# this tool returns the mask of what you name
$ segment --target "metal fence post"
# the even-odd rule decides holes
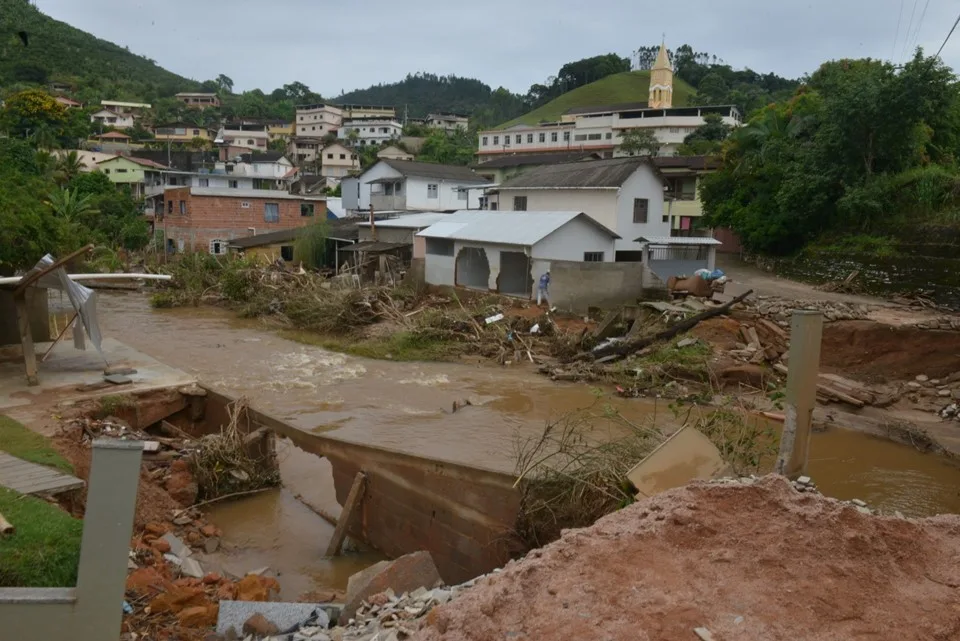
[[[794,479],[806,471],[811,433],[812,414],[816,400],[816,392],[822,333],[822,313],[812,310],[794,310],[792,315],[786,397],[785,419],[775,472]]]

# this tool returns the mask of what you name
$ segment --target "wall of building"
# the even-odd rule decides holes
[[[414,234],[420,230],[404,228],[378,227],[376,229],[377,240],[382,242],[399,243],[412,243]],[[362,225],[358,227],[360,241],[366,241],[373,240],[373,234],[370,227]]]
[[[492,197],[498,200],[498,210],[514,210],[514,197],[525,196],[527,200],[526,210],[531,211],[582,211],[613,231],[617,231],[617,190],[557,190],[509,190]]]
[[[166,202],[163,220],[156,223],[156,228],[164,230],[167,239],[172,239],[178,251],[209,251],[210,240],[226,241],[251,235],[250,227],[260,234],[303,226],[326,218],[326,207],[323,201],[306,201],[298,199],[242,196],[238,197],[191,195],[189,188],[168,189],[164,195]],[[264,215],[266,203],[277,203],[279,207],[279,222],[265,222]],[[303,201],[314,203],[314,216],[301,216],[300,205]],[[180,200],[185,202],[186,215],[180,214]],[[250,207],[243,207],[242,203],[248,203]]]
[[[353,211],[360,209],[360,199],[361,185],[359,179],[355,177],[346,177],[341,182],[341,190],[342,206],[344,210]]]
[[[408,177],[407,182],[407,208],[428,211],[470,209],[479,209],[481,190],[473,189],[463,194],[461,199],[458,188],[462,186],[470,186],[478,184],[444,180],[434,178]],[[437,184],[438,198],[428,198],[428,188],[429,184]]]
[[[425,254],[425,280],[428,284],[442,286],[455,286],[455,273],[456,269],[455,264],[456,256],[441,256],[430,254]]]
[[[531,256],[536,259],[555,260],[584,261],[584,252],[603,252],[605,261],[612,262],[615,258],[614,253],[615,241],[613,237],[599,229],[594,224],[582,219],[575,219],[547,236],[531,248]]]
[[[114,183],[121,184],[136,183],[140,183],[144,182],[144,170],[143,166],[135,163],[123,157],[118,157],[99,166],[100,170]]]
[[[587,312],[590,307],[608,308],[631,303],[643,297],[644,289],[657,287],[661,284],[649,271],[643,263],[635,262],[605,263],[593,263],[558,261],[550,261],[551,280],[550,289],[550,303],[562,310],[580,314]],[[541,271],[534,272],[539,276],[542,271],[542,266],[537,265]]]
[[[662,219],[665,213],[664,205],[663,184],[658,174],[648,165],[642,165],[622,186],[619,194],[617,206],[617,223],[613,228],[622,238],[616,242],[616,251],[636,251],[641,248],[634,240],[642,236],[670,236],[670,223]],[[645,198],[649,201],[647,223],[641,224],[633,222],[634,198]]]

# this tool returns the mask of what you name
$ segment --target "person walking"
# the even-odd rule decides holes
[[[537,303],[538,307],[541,306],[542,299],[546,301],[548,308],[550,305],[549,294],[550,274],[549,270],[540,276],[538,284],[537,297]]]

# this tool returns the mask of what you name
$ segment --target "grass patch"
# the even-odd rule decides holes
[[[822,253],[865,255],[880,257],[890,257],[898,255],[898,241],[890,237],[876,236],[864,234],[824,237],[804,249],[803,256],[815,258],[820,257]]]
[[[610,370],[613,381],[621,385],[645,389],[659,387],[673,381],[682,381],[705,382],[710,380],[709,359],[711,352],[710,346],[702,341],[679,348],[676,344],[685,337],[670,342],[655,344],[638,355],[625,360]]]
[[[36,498],[22,495],[6,488],[0,488],[0,513],[16,527],[14,534],[0,538],[0,587],[74,587],[76,583],[83,523],[55,506]]]
[[[507,127],[517,124],[534,125],[543,121],[556,121],[570,108],[599,106],[630,102],[647,101],[649,97],[650,72],[646,70],[617,73],[563,94],[534,110],[500,126]],[[675,77],[674,82],[673,103],[675,107],[687,106],[697,91],[685,81]]]
[[[402,361],[452,361],[464,350],[458,344],[404,331],[394,333],[390,335],[376,338],[357,339],[345,336],[332,336],[297,330],[283,330],[278,333],[283,338],[333,351],[371,359]]]
[[[99,417],[104,418],[108,416],[114,415],[119,411],[136,407],[136,403],[134,399],[128,395],[122,394],[116,395],[107,395],[102,397],[98,400],[99,408]]]
[[[72,465],[54,449],[47,438],[37,433],[8,417],[0,415],[0,450],[27,461],[52,467],[68,473],[73,473]]]

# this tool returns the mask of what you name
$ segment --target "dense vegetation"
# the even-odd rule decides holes
[[[960,90],[954,73],[937,58],[927,58],[920,51],[901,69],[886,62],[869,59],[833,61],[823,64],[792,96],[759,110],[744,127],[732,132],[723,147],[723,169],[705,180],[701,194],[709,224],[734,228],[749,250],[784,255],[820,238],[856,237],[887,237],[926,222],[960,222],[960,179],[956,163],[960,145]]]

